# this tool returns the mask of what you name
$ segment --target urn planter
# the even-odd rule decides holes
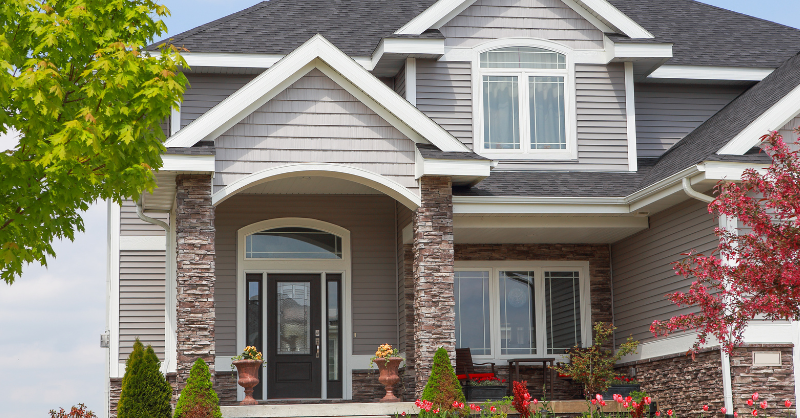
[[[464,385],[462,389],[466,399],[469,402],[480,402],[502,400],[506,395],[508,389],[508,385],[486,386],[480,386]]]
[[[400,402],[401,400],[394,395],[394,387],[400,380],[398,373],[399,366],[403,359],[399,357],[389,357],[387,358],[378,358],[374,359],[374,363],[377,365],[379,372],[379,382],[384,385],[387,394],[378,402]]]
[[[245,394],[245,398],[239,405],[257,405],[258,401],[253,398],[253,389],[259,382],[258,375],[259,369],[263,364],[263,360],[239,360],[231,362],[237,368],[238,376],[238,384],[244,388]]]

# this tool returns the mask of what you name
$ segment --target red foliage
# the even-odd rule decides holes
[[[741,343],[746,324],[760,314],[768,320],[800,320],[800,308],[797,302],[800,298],[800,242],[800,158],[797,151],[791,151],[777,131],[762,137],[762,148],[773,160],[772,164],[763,174],[753,169],[745,170],[741,183],[721,182],[716,186],[717,196],[707,209],[724,220],[738,219],[738,228],[747,227],[751,232],[739,235],[735,229],[717,228],[716,234],[720,239],[717,253],[708,255],[691,253],[674,267],[677,273],[694,280],[689,290],[668,295],[671,301],[680,306],[698,307],[700,312],[673,317],[667,321],[654,321],[650,330],[657,336],[687,330],[695,330],[699,334],[695,349],[707,341],[709,335],[716,337],[728,352]]]
[[[531,396],[528,391],[526,381],[521,382],[513,381],[513,388],[514,398],[512,402],[512,405],[519,414],[521,418],[529,418],[531,414],[530,405]]]
[[[62,407],[58,411],[52,410],[49,412],[51,418],[98,418],[92,411],[87,411],[84,404],[80,404],[76,407],[74,405],[68,414]]]

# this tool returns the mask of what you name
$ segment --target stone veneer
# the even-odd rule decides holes
[[[741,347],[735,349],[731,355],[731,367],[734,410],[738,412],[740,416],[750,415],[752,408],[747,407],[746,402],[754,392],[759,392],[759,401],[766,400],[768,404],[766,415],[784,416],[785,412],[784,401],[789,400],[796,404],[794,387],[793,354],[793,344],[746,344]],[[781,355],[781,366],[752,366],[754,351],[779,351]]]
[[[384,386],[378,381],[379,373],[376,369],[355,369],[352,375],[353,392],[352,401],[369,403],[376,402],[384,397],[386,393]],[[395,387],[394,395],[405,401],[411,401],[414,394],[414,386],[408,386],[409,381],[413,385],[414,372],[405,367],[401,367],[398,372],[401,380]]]
[[[215,270],[215,241],[214,208],[211,201],[212,185],[211,175],[190,175],[182,174],[177,176],[176,211],[177,269],[177,386],[182,389],[188,376],[193,363],[198,358],[204,358],[214,376],[215,347],[214,338],[215,311],[214,300]]]
[[[452,184],[450,177],[437,177],[425,176],[420,179],[421,206],[413,214],[414,334],[415,389],[418,397],[421,393],[430,372],[433,356],[438,348],[445,347],[453,359],[455,346],[455,331],[453,249],[453,223]]]
[[[236,373],[232,371],[226,372],[216,372],[216,378],[214,384],[214,389],[218,396],[221,405],[237,405],[236,398],[237,385],[236,380]],[[109,411],[108,418],[117,418],[117,408],[121,391],[122,378],[110,378],[109,407]],[[167,379],[173,390],[171,403],[174,409],[180,393],[177,389],[176,380],[176,373],[172,372],[167,373]]]

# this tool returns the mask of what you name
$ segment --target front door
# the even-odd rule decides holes
[[[267,395],[268,399],[289,398],[321,398],[321,317],[320,274],[268,274],[267,354]]]

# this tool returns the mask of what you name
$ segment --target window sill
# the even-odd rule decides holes
[[[494,160],[513,160],[537,162],[535,161],[548,162],[557,161],[562,162],[577,163],[578,159],[570,151],[547,153],[521,153],[485,152],[485,151],[478,153],[482,156]]]

